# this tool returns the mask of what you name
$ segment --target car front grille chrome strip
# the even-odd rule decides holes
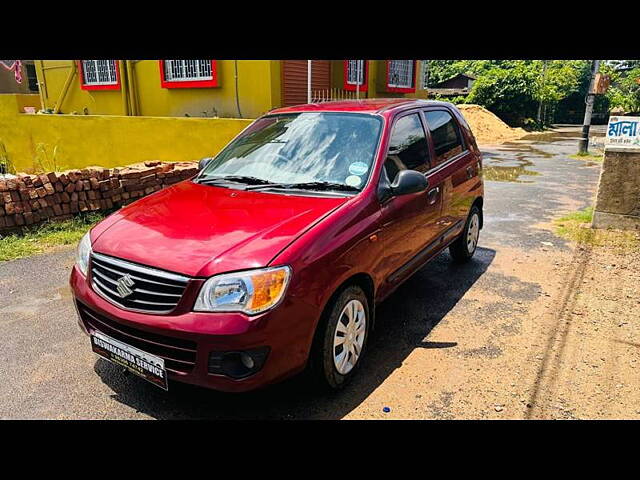
[[[112,257],[93,252],[92,256],[97,260],[111,265],[129,270],[136,271],[143,274],[149,274],[158,276],[158,277],[173,281],[186,283],[189,279],[189,277],[148,267]]]
[[[117,281],[113,280],[113,279],[108,277],[99,271],[96,269],[92,271],[102,280],[109,282],[110,284],[117,285]],[[155,291],[146,290],[141,288],[137,288],[136,291],[140,293],[154,295],[158,293]],[[178,299],[182,297],[180,294],[163,293],[164,296],[170,297],[174,297]],[[104,288],[109,288],[108,286]]]
[[[148,267],[98,253],[92,251],[91,258],[91,275],[93,288],[97,293],[108,301],[124,309],[146,313],[165,314],[169,313],[175,309],[185,291],[189,277]]]

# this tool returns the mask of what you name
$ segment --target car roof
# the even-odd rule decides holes
[[[378,113],[397,108],[408,108],[416,106],[450,106],[451,104],[445,102],[406,98],[374,98],[372,99],[352,100],[332,101],[326,102],[305,104],[275,109],[268,114],[294,113],[307,112],[347,112]]]

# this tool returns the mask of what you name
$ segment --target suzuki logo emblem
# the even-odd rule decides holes
[[[126,274],[117,280],[117,287],[118,292],[123,299],[133,293],[133,290],[129,287],[133,287],[135,284],[131,278],[129,274]]]

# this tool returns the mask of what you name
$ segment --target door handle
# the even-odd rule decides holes
[[[468,166],[466,170],[467,172],[468,179],[471,179],[474,175],[473,167],[472,166]]]
[[[438,193],[439,193],[440,189],[439,187],[436,187],[428,191],[427,197],[428,195],[428,200],[430,205],[434,204],[436,202]]]

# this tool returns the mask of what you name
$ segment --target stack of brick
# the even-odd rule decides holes
[[[0,178],[0,232],[38,223],[47,220],[65,220],[80,212],[110,210],[127,204],[139,198],[191,177],[197,172],[197,163],[191,162],[172,163],[162,162],[145,162],[120,168],[111,169],[96,167],[37,175],[20,174],[14,178]]]

